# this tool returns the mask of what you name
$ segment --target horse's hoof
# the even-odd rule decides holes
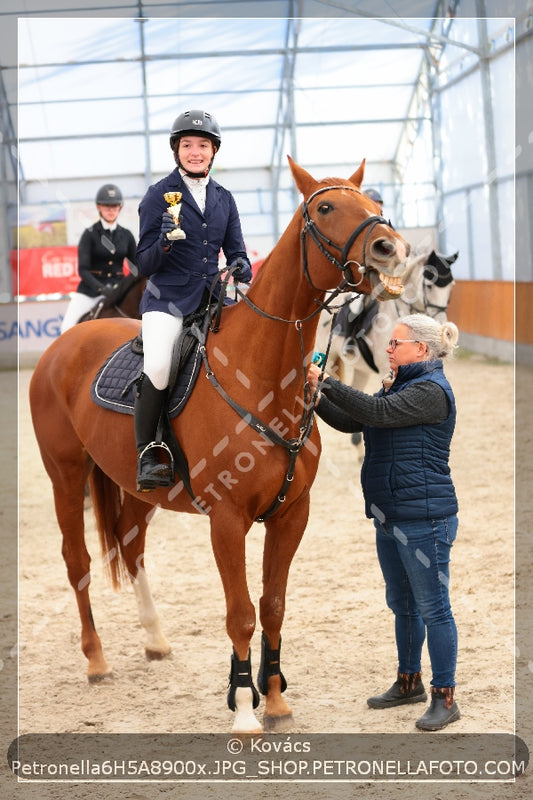
[[[235,704],[235,713],[233,725],[231,730],[232,734],[259,734],[263,732],[262,726],[255,716],[254,709],[254,698],[253,687],[242,687],[236,686],[234,700]],[[257,700],[259,699],[257,693],[255,693]]]
[[[170,650],[165,652],[146,648],[145,651],[146,658],[148,661],[161,660],[165,658],[170,654]]]
[[[231,734],[234,736],[240,736],[263,735],[263,729],[260,723],[256,719],[255,721],[251,721],[243,727],[239,725],[234,725],[231,730]]]
[[[89,684],[110,683],[114,681],[114,675],[112,671],[102,674],[88,674],[88,680]]]
[[[294,721],[292,713],[280,716],[264,715],[263,720],[264,732],[278,732],[276,733],[286,732],[294,729]]]

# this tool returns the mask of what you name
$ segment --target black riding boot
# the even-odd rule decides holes
[[[395,682],[387,691],[380,695],[368,698],[367,703],[371,708],[377,708],[381,709],[419,702],[425,702],[428,698],[422,682],[420,672],[412,674],[406,674],[398,672],[398,676]]]
[[[159,460],[160,452],[167,447],[155,442],[159,420],[167,394],[167,390],[157,390],[153,385],[147,375],[143,373],[138,383],[134,409],[134,428],[138,455],[137,470],[137,491],[144,492],[161,487],[168,487],[173,485],[172,469],[169,463],[164,463]]]

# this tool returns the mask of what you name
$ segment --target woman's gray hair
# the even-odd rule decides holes
[[[403,316],[397,320],[397,324],[403,324],[411,331],[413,338],[426,344],[429,352],[429,357],[431,360],[444,358],[451,354],[457,345],[459,332],[457,327],[452,321],[447,321],[442,324],[438,322],[434,319],[424,314],[411,314]]]

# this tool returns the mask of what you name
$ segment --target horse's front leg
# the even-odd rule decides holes
[[[235,714],[232,733],[261,733],[263,728],[253,712],[259,702],[259,696],[253,682],[251,660],[250,643],[255,629],[256,619],[255,610],[250,598],[246,575],[245,538],[247,530],[240,518],[226,519],[219,515],[217,519],[211,518],[211,537],[213,551],[224,589],[226,602],[226,630],[233,644],[228,699],[228,706]]]
[[[280,732],[292,728],[294,724],[292,712],[282,695],[286,688],[287,684],[281,669],[281,630],[285,609],[285,600],[289,569],[304,532],[309,512],[309,496],[307,495],[285,512],[265,522],[266,531],[263,562],[263,595],[260,601],[260,618],[263,630],[261,660],[258,681],[260,691],[266,696],[263,724],[266,731]]]

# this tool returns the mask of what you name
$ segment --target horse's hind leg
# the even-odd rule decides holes
[[[90,682],[96,682],[112,674],[104,657],[100,640],[95,627],[89,593],[91,559],[85,544],[84,515],[85,487],[93,463],[83,446],[62,403],[58,401],[57,386],[46,370],[46,355],[41,363],[45,366],[36,368],[30,384],[30,404],[34,428],[44,466],[52,483],[57,521],[62,535],[62,553],[66,566],[69,581],[75,593],[81,624],[81,648],[88,661],[87,673]]]
[[[68,469],[63,469],[61,475],[54,475],[54,468],[48,469],[52,480],[57,520],[63,537],[62,554],[65,561],[69,581],[75,593],[81,624],[81,648],[88,661],[87,675],[90,682],[97,682],[112,676],[111,670],[104,657],[101,642],[95,627],[89,594],[91,558],[86,548],[84,532],[84,505],[86,480],[90,465],[81,452],[76,463],[70,460]]]
[[[116,532],[120,547],[123,560],[133,586],[138,606],[139,618],[146,634],[145,650],[147,658],[151,660],[160,659],[169,654],[171,650],[170,644],[162,633],[158,616],[147,579],[144,563],[144,554],[146,531],[149,522],[155,511],[153,506],[131,495],[125,494]]]

